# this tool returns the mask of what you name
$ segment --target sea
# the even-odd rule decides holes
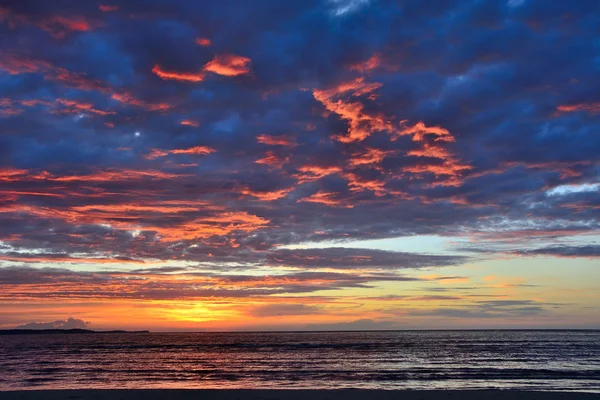
[[[169,333],[140,333],[25,335],[0,336],[0,390],[122,388],[334,389],[340,388],[391,389],[518,389],[523,390],[600,392],[600,331],[379,331],[371,332]]]

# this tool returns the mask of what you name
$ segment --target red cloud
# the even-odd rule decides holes
[[[119,10],[120,7],[115,5],[116,6],[106,5],[99,5],[99,10],[103,12],[110,12]]]
[[[91,30],[96,25],[79,16],[66,16],[58,15],[41,18],[37,18],[26,15],[15,13],[6,8],[0,8],[0,19],[6,19],[8,22],[10,27],[14,29],[17,25],[33,25],[47,32],[52,36],[56,38],[64,38],[69,31],[81,32]]]
[[[171,72],[163,70],[159,65],[155,65],[152,70],[157,76],[164,80],[173,80],[193,82],[201,82],[204,78],[205,75],[202,73],[195,73],[197,74],[189,73],[185,73]]]
[[[112,94],[111,98],[122,103],[132,105],[150,110],[151,111],[162,111],[170,109],[171,105],[164,103],[147,103],[136,98],[128,94],[124,93],[118,94],[120,93]]]
[[[222,55],[217,55],[203,67],[204,71],[208,71],[217,74],[225,76],[235,76],[247,74],[250,72],[248,64],[252,61],[249,58],[231,54],[220,54]]]
[[[200,37],[195,39],[196,44],[197,44],[200,46],[207,47],[211,45],[211,40],[207,38],[200,38]]]
[[[560,113],[573,112],[580,111],[584,111],[591,114],[595,114],[600,113],[600,103],[578,103],[580,104],[568,105],[559,105],[557,108],[557,112]]]
[[[53,69],[54,68],[50,63],[43,61],[31,59],[27,59],[13,56],[9,55],[4,55],[0,60],[0,68],[13,75],[17,74],[26,73],[35,73]]]
[[[46,61],[30,58],[25,58],[13,55],[5,55],[0,61],[0,68],[13,75],[25,73],[38,73],[43,74],[45,79],[58,82],[63,85],[81,90],[98,91],[105,93],[112,91],[109,86],[98,80],[90,78],[84,74],[80,73],[72,72],[66,69],[52,64]]]
[[[92,104],[80,102],[75,100],[57,99],[56,102],[59,108],[55,108],[53,112],[58,114],[69,113],[91,113],[104,116],[114,114],[116,113],[111,111],[106,111],[95,109]]]

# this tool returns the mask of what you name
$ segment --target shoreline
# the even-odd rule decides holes
[[[585,400],[600,399],[600,393],[574,392],[553,392],[510,390],[374,390],[352,389],[312,390],[301,389],[295,390],[268,389],[264,390],[242,389],[84,389],[73,389],[71,390],[34,390],[0,391],[0,399],[5,400],[134,400],[146,399],[151,400],[194,400],[198,399],[215,400],[235,400],[239,399],[254,400],[275,400],[279,399],[292,400],[316,400],[320,399],[333,400],[390,400],[394,399],[409,400],[428,400],[449,399],[472,400],[486,399],[493,400]]]

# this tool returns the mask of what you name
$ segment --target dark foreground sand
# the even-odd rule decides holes
[[[252,400],[264,399],[273,400],[277,399],[292,400],[386,400],[434,400],[441,399],[464,400],[478,400],[482,399],[497,400],[565,400],[569,399],[578,400],[600,400],[600,394],[582,393],[562,393],[489,390],[491,391],[401,391],[365,390],[58,390],[56,391],[30,391],[0,392],[0,400],[129,400],[219,400],[245,399]]]

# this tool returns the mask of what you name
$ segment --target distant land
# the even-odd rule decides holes
[[[46,334],[107,334],[130,333],[151,333],[147,330],[137,331],[113,330],[109,331],[97,331],[85,329],[8,329],[6,330],[0,330],[0,335],[23,335]]]

